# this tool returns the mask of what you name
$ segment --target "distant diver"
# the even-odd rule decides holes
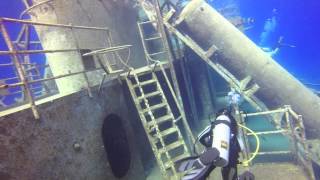
[[[284,37],[282,36],[280,36],[278,40],[276,45],[272,48],[270,47],[261,47],[261,49],[265,52],[271,57],[273,57],[279,53],[280,49],[280,48],[285,47],[295,48],[297,46],[285,43],[283,43],[283,41]]]
[[[237,93],[235,89],[231,87],[229,92],[228,93],[227,97],[228,99],[228,106],[231,107],[235,105],[240,105],[243,101],[243,99],[239,93],[238,92]]]
[[[275,32],[277,25],[277,16],[278,14],[277,9],[273,9],[272,13],[272,17],[267,19],[264,25],[263,31],[260,35],[259,47],[260,46],[265,46],[265,45],[270,38],[271,35]]]
[[[206,128],[199,134],[198,139],[201,144],[207,149],[198,156],[194,156],[188,157],[177,162],[176,165],[178,168],[178,172],[182,175],[181,180],[203,180],[208,177],[213,170],[217,167],[222,167],[222,174],[223,180],[232,180],[243,179],[254,180],[254,175],[248,171],[237,177],[237,165],[239,162],[238,160],[241,149],[237,136],[238,132],[237,124],[236,120],[232,117],[231,112],[226,108],[225,108],[218,111],[216,115],[216,119]]]

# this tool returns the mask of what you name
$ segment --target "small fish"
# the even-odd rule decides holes
[[[6,82],[2,80],[0,80],[0,96],[5,96],[9,94],[8,88],[8,84],[4,83]]]

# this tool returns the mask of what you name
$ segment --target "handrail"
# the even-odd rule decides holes
[[[52,1],[54,0],[48,0],[40,2],[37,4],[33,4],[35,5],[30,6],[26,9],[20,14],[19,18],[22,19],[25,14],[31,10],[39,6],[47,3]]]
[[[80,26],[69,25],[65,24],[52,23],[44,22],[40,22],[29,20],[23,20],[11,18],[0,17],[0,22],[8,22],[19,23],[31,25],[46,26],[56,27],[67,28],[85,29],[90,30],[107,31],[109,31],[109,28],[99,27]]]

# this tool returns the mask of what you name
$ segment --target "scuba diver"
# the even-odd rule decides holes
[[[228,105],[230,109],[230,112],[231,110],[234,105],[238,105],[242,103],[243,100],[240,94],[238,92],[237,93],[235,89],[231,87],[230,89],[231,89],[228,93],[227,97],[228,99]]]
[[[262,33],[260,34],[260,38],[259,45],[263,51],[267,53],[270,57],[273,57],[279,53],[280,48],[284,47],[288,47],[293,48],[296,46],[289,44],[283,43],[284,36],[280,36],[275,46],[273,47],[267,46],[268,42],[275,31],[277,27],[278,22],[277,19],[278,12],[277,9],[273,9],[272,12],[272,17],[267,19],[264,25],[264,29]]]
[[[240,145],[237,138],[238,132],[238,128],[236,120],[232,116],[230,111],[226,108],[225,108],[218,111],[216,115],[216,119],[206,128],[199,134],[198,139],[201,144],[207,149],[198,156],[188,157],[177,162],[178,171],[183,175],[181,180],[203,180],[208,177],[211,171],[218,167],[222,167],[222,174],[223,180],[234,180],[238,179],[237,168],[239,153],[241,150]],[[250,180],[254,180],[254,176],[250,172],[246,172],[238,177],[242,179],[246,178]]]
[[[283,39],[283,37],[280,37],[277,44],[274,48],[267,46],[266,45],[271,36],[275,31],[277,26],[277,13],[278,15],[277,9],[273,9],[272,13],[272,17],[267,19],[264,25],[263,31],[260,35],[260,38],[259,45],[264,52],[265,52],[271,57],[275,56],[279,51],[280,50],[279,41],[280,43]]]
[[[283,38],[284,40],[283,36],[280,36],[275,47],[274,48],[266,47],[261,47],[261,49],[265,52],[271,57],[273,57],[278,54],[278,53],[280,49],[280,48],[285,47],[295,48],[296,46],[290,44],[284,43],[283,42]]]
[[[277,25],[277,18],[278,20],[277,16],[278,14],[277,9],[273,9],[272,12],[272,17],[267,19],[264,25],[263,31],[260,35],[259,47],[260,46],[264,46],[270,38],[271,34],[275,32]]]

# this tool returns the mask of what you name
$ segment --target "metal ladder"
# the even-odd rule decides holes
[[[166,179],[171,178],[178,179],[179,175],[174,163],[183,158],[190,156],[188,149],[177,124],[178,119],[175,119],[158,79],[154,69],[148,66],[144,67],[142,71],[138,69],[130,71],[128,75],[125,78],[127,84],[135,105],[151,146],[158,165],[164,178]]]
[[[157,17],[156,11],[157,12],[156,6],[151,3],[145,0],[139,0],[150,21],[145,22],[148,23],[152,23],[156,22],[155,19],[159,19],[169,32],[174,35],[186,45],[189,47],[203,60],[213,69],[220,75],[237,91],[256,109],[259,111],[266,111],[269,109],[257,98],[253,95],[259,90],[259,85],[255,84],[249,87],[248,86],[250,83],[252,78],[249,76],[241,80],[236,79],[230,72],[221,65],[211,60],[212,57],[218,49],[214,44],[209,49],[205,50],[200,47],[195,41],[188,36],[180,32],[176,27],[177,24],[181,23],[179,17],[175,22],[170,22],[170,21],[176,12],[172,7],[163,17]],[[157,24],[156,29],[159,28]],[[146,53],[149,52],[145,49]],[[145,43],[143,40],[143,46]],[[141,36],[141,30],[140,33]],[[142,35],[143,38],[143,32]]]
[[[161,34],[157,28],[158,28],[157,22],[155,21],[146,21],[142,22],[138,22],[138,28],[139,32],[142,42],[143,47],[148,64],[159,61],[161,61],[161,58],[158,57],[161,55],[166,55],[167,51],[165,50],[164,45],[163,38]],[[160,50],[156,51],[150,52],[151,47],[150,49],[149,46],[152,42],[155,46],[159,45],[161,46],[157,48]],[[151,35],[146,35],[144,28],[148,27],[148,26],[152,28],[150,28],[153,32],[153,34]],[[151,48],[154,49],[156,48]]]

